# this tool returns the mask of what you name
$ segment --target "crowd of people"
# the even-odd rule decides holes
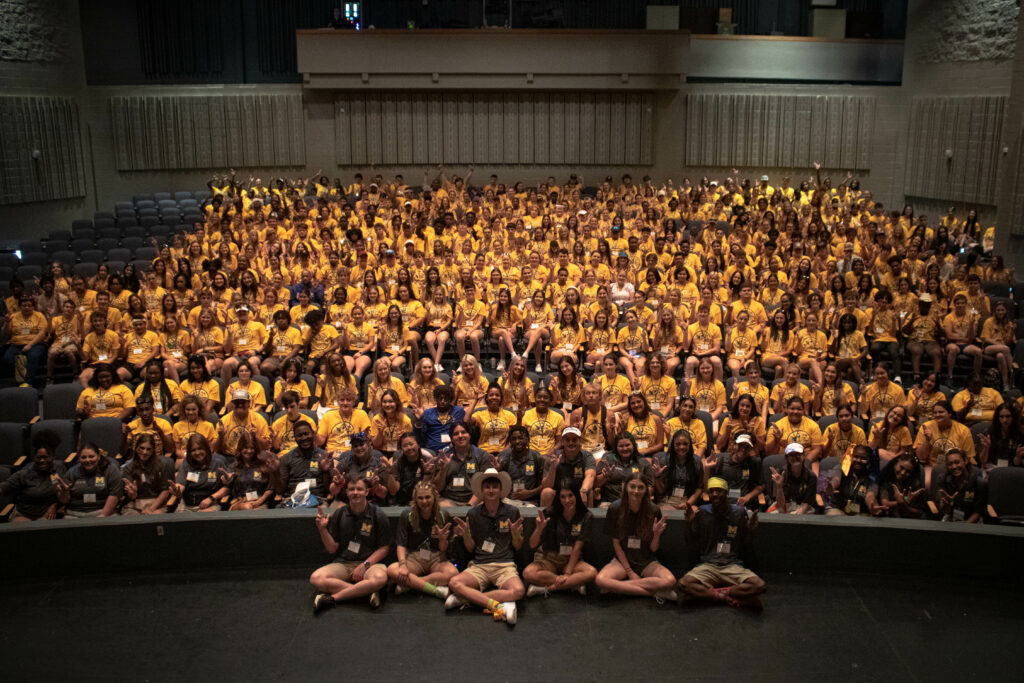
[[[213,178],[204,219],[160,246],[151,268],[80,276],[52,263],[32,295],[17,281],[5,303],[3,372],[16,383],[39,387],[69,365],[81,386],[78,418],[117,417],[124,423],[120,453],[79,443],[74,464],[58,462],[53,434],[35,434],[32,464],[3,476],[0,493],[15,499],[14,521],[127,514],[331,506],[316,517],[323,544],[338,560],[313,574],[318,609],[355,596],[377,600],[387,582],[483,607],[497,618],[514,622],[514,602],[526,592],[579,589],[595,580],[600,590],[661,597],[677,588],[692,596],[755,606],[764,583],[740,564],[757,513],[861,515],[977,522],[985,520],[987,470],[1022,465],[1021,402],[1014,386],[1015,302],[988,297],[982,285],[1015,282],[974,213],[916,217],[911,206],[890,213],[850,176],[835,185],[818,172],[800,183],[738,180],[634,183],[629,174],[586,190],[581,176],[528,188],[491,179],[479,188],[440,169],[417,187],[395,178],[276,180]],[[655,558],[668,510],[682,511],[704,562],[678,582]],[[599,572],[580,558],[593,506],[605,507],[616,558]],[[405,506],[396,537],[397,564],[384,566],[393,538],[380,506]],[[520,577],[510,560],[526,541],[537,554]],[[535,532],[524,539],[519,508],[539,507]],[[448,558],[449,543],[475,558],[460,574]],[[467,517],[452,517],[445,508],[471,505]]]

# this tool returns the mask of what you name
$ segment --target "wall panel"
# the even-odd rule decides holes
[[[219,96],[121,96],[109,98],[117,170],[124,171],[201,168],[301,166],[305,164],[305,143],[301,95],[223,95]],[[365,147],[366,133],[361,134],[359,140],[343,135],[358,121],[365,127],[366,119],[362,96],[336,100],[336,154],[338,158],[350,159],[349,163],[361,163],[357,143]],[[376,109],[378,154],[379,150],[379,102]]]
[[[4,123],[0,128],[0,205],[80,197],[85,196],[85,183],[78,106],[74,99],[63,97],[0,97],[0,118]],[[39,151],[37,157],[32,156],[34,151]]]
[[[967,97],[918,97],[912,101],[910,109],[905,180],[905,192],[908,196],[938,199],[946,201],[994,205],[997,181],[996,172],[1006,96],[971,96]]]
[[[809,166],[818,161],[831,168],[867,169],[875,100],[872,96],[757,95],[696,93],[688,95],[684,165],[700,167],[715,166],[791,167]]]
[[[467,93],[399,93],[366,92],[335,95],[335,160],[341,166],[371,163],[546,165],[653,165],[654,99],[652,93],[548,92]],[[123,118],[125,127],[134,122],[120,110],[113,114],[115,121]],[[259,121],[263,121],[263,112],[255,110]],[[279,135],[281,130],[268,130],[268,134]],[[688,140],[698,140],[699,136],[688,135]]]

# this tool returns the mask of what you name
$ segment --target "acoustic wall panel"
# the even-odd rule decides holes
[[[4,123],[0,128],[0,204],[9,204],[81,197],[85,195],[85,182],[77,103],[70,97],[0,97],[0,118]]]
[[[724,93],[695,93],[687,96],[684,163],[689,166],[754,167],[787,167],[810,166],[817,161],[830,168],[867,169],[875,102],[874,96],[753,95]]]
[[[336,158],[338,165],[389,164],[468,164],[649,165],[653,163],[654,97],[649,93],[537,92],[477,93],[404,93],[395,95],[370,92],[338,94],[335,100]],[[717,141],[713,137],[709,142],[709,153]]]
[[[305,162],[304,120],[301,95],[273,95],[163,96],[122,96],[109,98],[117,168],[122,171],[165,170],[197,168],[302,166]],[[359,153],[355,148],[356,139],[343,140],[338,135],[337,156],[350,158],[358,164]],[[336,108],[336,122],[349,121],[355,126],[357,120],[365,125],[365,112],[356,114]]]
[[[910,196],[931,198],[947,201],[994,205],[997,181],[996,175],[999,147],[1006,101],[1006,96],[970,96],[966,97],[919,97],[912,100],[909,121],[905,183],[905,193]]]

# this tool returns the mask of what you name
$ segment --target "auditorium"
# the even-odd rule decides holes
[[[554,681],[1021,680],[1014,648],[1024,616],[1024,29],[1018,0],[0,0],[0,605],[5,679],[288,680],[335,675],[367,681]]]

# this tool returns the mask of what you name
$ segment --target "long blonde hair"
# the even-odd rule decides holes
[[[410,525],[417,534],[420,530],[420,524],[422,516],[415,499],[420,491],[429,491],[432,497],[432,504],[429,517],[440,527],[444,525],[444,519],[439,501],[439,496],[437,491],[432,482],[423,480],[417,483],[413,488],[410,514],[409,512]]]

